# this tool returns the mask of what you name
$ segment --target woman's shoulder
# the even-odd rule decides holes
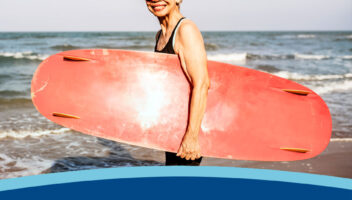
[[[200,32],[198,28],[195,23],[191,20],[186,18],[187,19],[184,19],[180,25],[179,29],[181,33],[182,32]]]
[[[179,29],[177,34],[181,37],[179,38],[187,38],[202,37],[200,31],[196,25],[193,21],[188,19],[184,19],[180,25]]]

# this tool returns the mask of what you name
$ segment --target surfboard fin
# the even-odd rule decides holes
[[[312,92],[301,90],[287,89],[282,89],[283,91],[294,94],[300,95],[304,95],[305,96],[309,94],[310,93]]]
[[[60,113],[55,112],[51,114],[56,117],[71,118],[76,119],[80,119],[80,117],[72,115],[61,113]]]
[[[73,56],[65,55],[63,56],[64,60],[73,61],[90,61],[91,59],[79,57]]]
[[[279,148],[282,150],[294,152],[301,153],[306,153],[310,151],[308,149],[296,148]]]

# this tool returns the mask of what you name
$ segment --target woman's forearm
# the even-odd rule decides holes
[[[190,111],[188,125],[187,129],[186,134],[190,134],[188,135],[191,136],[197,137],[199,133],[201,126],[202,121],[205,112],[208,93],[209,85],[205,80],[203,83],[196,84],[192,89],[190,105]]]

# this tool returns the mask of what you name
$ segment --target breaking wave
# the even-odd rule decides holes
[[[322,94],[330,93],[335,92],[342,92],[350,90],[352,90],[352,80],[343,80],[345,81],[334,82],[324,83],[324,85],[320,86],[311,87],[312,90],[321,95]]]
[[[59,128],[61,129],[51,130],[41,130],[37,131],[23,130],[18,131],[8,130],[2,130],[0,133],[0,139],[8,137],[14,138],[18,139],[17,138],[21,139],[27,137],[38,137],[51,134],[57,134],[64,133],[71,130],[72,129],[66,128]]]
[[[331,93],[336,92],[342,92],[350,90],[352,90],[352,73],[342,74],[338,74],[316,75],[307,75],[296,73],[289,72],[285,71],[282,71],[274,73],[273,74],[278,76],[284,78],[296,81],[326,81],[322,83],[323,82],[312,83],[311,89],[320,95],[323,94]]]
[[[296,36],[298,37],[296,38],[314,38],[317,36],[313,34],[300,34]]]
[[[300,54],[296,53],[298,54],[294,54],[294,58],[297,59],[305,59],[316,60],[320,60],[327,59],[331,58],[331,56],[325,55],[320,55],[304,54]]]
[[[222,54],[208,55],[208,59],[213,60],[225,62],[245,62],[247,58],[247,53],[231,53],[229,54]]]
[[[325,75],[321,74],[307,75],[293,72],[281,71],[279,72],[274,73],[274,75],[280,76],[280,77],[292,80],[312,81],[333,80],[340,79],[352,78],[352,73],[342,74],[327,74]]]
[[[8,59],[21,60],[21,59],[28,60],[34,60],[41,61],[47,58],[50,55],[42,55],[29,51],[27,52],[14,52],[16,53],[8,52],[0,52],[0,61],[4,59]]]

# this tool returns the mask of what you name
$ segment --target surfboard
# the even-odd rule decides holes
[[[68,128],[87,134],[123,143],[172,152],[177,152],[187,127],[191,87],[181,67],[177,56],[159,53],[100,49],[66,51],[50,56],[41,63],[34,74],[31,85],[32,101],[38,111],[49,120]],[[332,127],[331,118],[328,107],[320,96],[308,88],[295,82],[267,73],[244,67],[212,61],[208,61],[208,68],[211,84],[208,94],[207,105],[199,136],[202,156],[230,159],[268,161],[288,161],[312,158],[322,152],[329,143]]]

